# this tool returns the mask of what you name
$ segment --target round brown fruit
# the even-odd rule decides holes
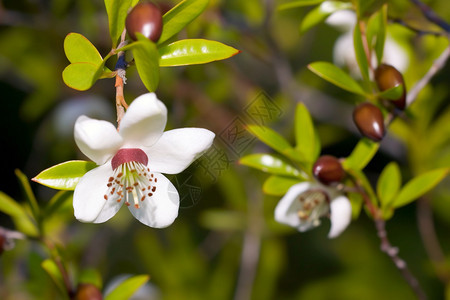
[[[345,172],[341,164],[337,158],[333,156],[329,155],[320,156],[313,166],[313,173],[316,178],[322,183],[328,185],[335,182],[340,182],[345,176]]]
[[[384,121],[382,113],[380,109],[376,106],[370,103],[366,102],[359,105],[354,109],[353,114],[353,118],[354,122],[361,134],[375,141],[381,141],[384,136],[385,132]]]
[[[74,299],[77,300],[102,300],[103,298],[102,294],[98,288],[94,284],[86,283],[81,283],[80,285],[79,283]]]
[[[0,233],[0,256],[3,253],[6,242],[6,238],[2,235]]]
[[[149,2],[138,3],[128,14],[125,23],[126,29],[131,39],[137,41],[136,33],[140,33],[152,41],[157,42],[161,36],[163,25],[162,17],[160,9],[154,4]]]
[[[375,80],[378,87],[380,91],[384,91],[395,87],[399,85],[403,85],[403,93],[398,99],[394,99],[390,100],[397,108],[403,110],[406,105],[406,89],[403,77],[401,73],[394,67],[390,65],[384,64],[380,64],[375,71]]]

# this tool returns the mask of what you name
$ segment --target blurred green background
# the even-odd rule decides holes
[[[182,199],[179,217],[171,227],[161,230],[149,228],[139,223],[124,209],[108,222],[100,225],[80,223],[74,219],[70,201],[48,223],[47,234],[63,246],[62,252],[75,285],[80,272],[97,268],[103,279],[103,289],[121,274],[149,274],[151,290],[141,299],[414,299],[414,295],[390,260],[381,252],[373,223],[364,213],[340,236],[333,240],[327,239],[329,220],[316,229],[303,234],[273,221],[273,211],[279,199],[263,195],[261,188],[266,175],[237,164],[239,157],[254,152],[269,152],[268,148],[243,130],[245,124],[254,123],[270,126],[293,142],[293,114],[297,101],[304,101],[315,119],[323,146],[323,153],[346,157],[360,138],[351,120],[351,112],[356,97],[327,83],[306,69],[306,64],[318,60],[333,61],[333,46],[342,31],[323,23],[304,34],[299,33],[300,22],[310,8],[277,11],[276,6],[284,2],[248,0],[212,0],[205,12],[181,33],[180,37],[205,38],[219,41],[243,51],[231,59],[204,65],[161,69],[161,81],[156,95],[169,107],[168,128],[195,126],[207,128],[215,132],[217,137],[214,146],[204,157],[181,174],[171,177]],[[0,189],[18,201],[24,201],[13,169],[21,169],[30,179],[49,166],[72,159],[84,159],[73,141],[73,125],[77,116],[84,114],[114,122],[114,79],[99,80],[89,91],[79,92],[66,87],[61,78],[61,72],[68,63],[64,55],[63,40],[70,31],[85,35],[105,56],[110,50],[107,15],[102,0],[0,1],[0,77],[2,166]],[[393,159],[401,165],[404,181],[426,170],[450,165],[450,118],[448,81],[450,69],[447,65],[431,82],[410,109],[408,119],[395,121],[375,158],[365,171],[374,182],[386,164]],[[421,283],[431,299],[444,299],[446,282],[450,282],[448,259],[450,251],[450,182],[447,178],[419,204],[413,204],[399,210],[387,224],[388,235]],[[39,264],[48,254],[34,241],[17,241],[14,250],[4,252],[0,258],[0,299],[58,299],[58,291]],[[446,38],[417,34],[397,24],[389,24],[389,31],[404,49],[409,65],[404,74],[408,89],[421,78],[448,44]],[[389,17],[405,20],[419,28],[434,29],[408,0],[389,1]],[[444,254],[435,268],[428,255],[435,254],[429,238],[424,247],[423,238],[430,237],[427,213],[434,213],[432,221]],[[146,91],[134,68],[129,68],[125,96],[128,102]],[[426,1],[443,19],[450,20],[450,7],[445,0]],[[31,183],[40,203],[45,204],[55,192],[42,186]],[[0,212],[0,227],[13,228],[10,218]],[[173,6],[177,1],[159,1]]]

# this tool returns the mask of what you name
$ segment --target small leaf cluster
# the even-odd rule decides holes
[[[151,92],[155,91],[159,82],[159,67],[164,67],[201,64],[228,58],[240,52],[232,47],[216,41],[201,39],[186,39],[173,41],[174,36],[182,30],[203,12],[208,4],[209,0],[184,0],[163,15],[163,29],[159,39],[156,44],[137,32],[137,40],[127,44],[119,42],[125,27],[125,21],[128,11],[137,4],[138,0],[126,0],[122,1],[112,0],[105,0],[105,5],[108,16],[110,34],[112,46],[111,51],[103,58],[94,45],[85,37],[77,33],[69,33],[66,37],[64,43],[64,49],[70,64],[64,69],[62,76],[66,85],[74,89],[83,91],[91,88],[98,79],[115,77],[116,72],[108,69],[105,65],[108,60],[122,51],[131,51],[139,75],[146,88]]]

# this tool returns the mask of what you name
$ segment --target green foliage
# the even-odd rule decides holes
[[[103,283],[102,285],[102,280],[101,275],[98,270],[91,268],[87,269],[84,269],[80,274],[78,280],[79,283],[87,283],[95,285],[98,289],[102,289]]]
[[[390,205],[400,189],[401,185],[401,175],[399,167],[396,162],[391,162],[384,168],[378,180],[377,185],[377,195],[380,201],[382,207],[386,207]]]
[[[292,1],[282,4],[280,4],[278,8],[279,10],[283,10],[288,9],[301,7],[314,5],[319,4],[325,1],[326,0],[299,0],[297,1]]]
[[[209,2],[209,0],[183,0],[163,16],[163,30],[159,40],[158,41],[158,45],[163,43],[179,32],[201,14],[205,9]]]
[[[49,218],[55,214],[66,202],[71,201],[72,201],[73,197],[73,193],[70,191],[63,191],[65,190],[57,192],[54,196],[53,196],[45,207],[43,214],[44,218]]]
[[[300,153],[299,160],[308,163],[308,165],[312,165],[320,154],[320,141],[317,136],[311,116],[305,105],[302,103],[298,103],[296,108],[295,121],[295,130],[296,150]]]
[[[355,147],[350,155],[345,159],[343,163],[343,167],[347,170],[355,170],[359,171],[363,169],[372,159],[375,154],[376,154],[379,147],[379,143],[373,141],[367,138],[362,138]]]
[[[103,60],[102,57],[96,48],[87,38],[80,34],[76,33],[69,33],[64,40],[64,49],[67,59],[72,63],[78,63],[82,62],[91,63],[95,65],[101,65]]]
[[[402,95],[404,90],[404,86],[401,84],[396,85],[396,86],[386,90],[378,94],[379,97],[383,99],[396,100]]]
[[[317,75],[335,85],[341,88],[350,92],[358,94],[364,96],[366,96],[364,89],[351,77],[346,73],[338,67],[331,63],[327,62],[313,62],[308,65],[308,69],[309,69]]]
[[[420,197],[436,186],[440,182],[448,175],[449,169],[447,168],[440,169],[429,171],[418,176],[410,180],[400,191],[398,195],[394,200],[393,205],[395,208],[403,206],[408,204]]]
[[[35,177],[32,180],[41,184],[55,189],[64,190],[74,190],[79,181],[83,175],[92,169],[96,167],[95,163],[87,161],[70,161],[61,163],[45,170],[40,173]]]
[[[115,300],[128,299],[143,285],[148,281],[150,277],[147,275],[137,275],[127,279],[122,282],[113,290],[105,296],[105,300]]]
[[[378,64],[379,66],[382,62],[383,54],[386,36],[387,24],[387,3],[382,8],[371,16],[368,21],[367,24],[366,34],[367,42],[370,48],[375,50],[375,52]]]
[[[105,0],[105,5],[108,16],[109,26],[109,30],[113,48],[116,48],[119,39],[125,27],[125,21],[128,11],[132,4],[132,0]]]
[[[158,49],[160,57],[159,66],[164,67],[173,66],[177,66],[208,63],[213,61],[222,60],[230,57],[236,55],[239,51],[229,46],[223,44],[219,42],[201,39],[187,39],[183,40],[180,40]]]
[[[21,187],[23,191],[28,204],[30,206],[34,219],[39,221],[40,219],[40,209],[35,196],[32,190],[27,177],[18,169],[15,170],[16,175],[19,180]]]
[[[10,216],[15,225],[17,230],[31,237],[36,237],[39,235],[39,231],[37,227],[35,222],[34,222],[26,211],[24,207],[23,207],[13,199],[4,193],[0,191],[0,211]]]
[[[268,154],[251,154],[240,158],[239,163],[247,166],[255,168],[264,172],[279,175],[292,177],[302,179],[304,178],[301,172],[284,159],[276,157],[272,155]]]
[[[336,1],[325,1],[310,11],[302,21],[300,28],[300,32],[303,33],[325,20],[328,17],[335,12],[344,9],[349,9],[353,6],[351,3]]]
[[[369,73],[368,58],[363,44],[359,21],[357,22],[354,29],[353,40],[356,59],[363,78],[365,82],[369,82]]]
[[[291,187],[296,184],[301,182],[301,180],[288,177],[273,175],[266,179],[266,180],[263,185],[263,192],[266,194],[276,196],[283,196],[289,189]]]
[[[281,154],[289,156],[294,150],[288,141],[284,139],[284,137],[279,134],[275,131],[268,127],[264,126],[252,125],[248,125],[248,130],[260,140],[270,147],[277,151]],[[293,156],[294,160],[295,158],[294,154]]]
[[[54,260],[50,259],[45,259],[41,264],[41,266],[47,273],[51,278],[57,287],[60,292],[60,296],[64,299],[69,299],[62,274],[57,264]]]

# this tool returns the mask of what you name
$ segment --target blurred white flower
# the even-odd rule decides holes
[[[344,231],[351,221],[351,215],[352,209],[349,199],[340,193],[331,188],[329,188],[317,183],[307,182],[302,182],[291,187],[278,204],[275,210],[275,220],[280,223],[295,227],[298,231],[303,232],[311,229],[320,225],[320,218],[326,216],[330,218],[331,224],[331,228],[328,235],[329,238],[334,238]]]

